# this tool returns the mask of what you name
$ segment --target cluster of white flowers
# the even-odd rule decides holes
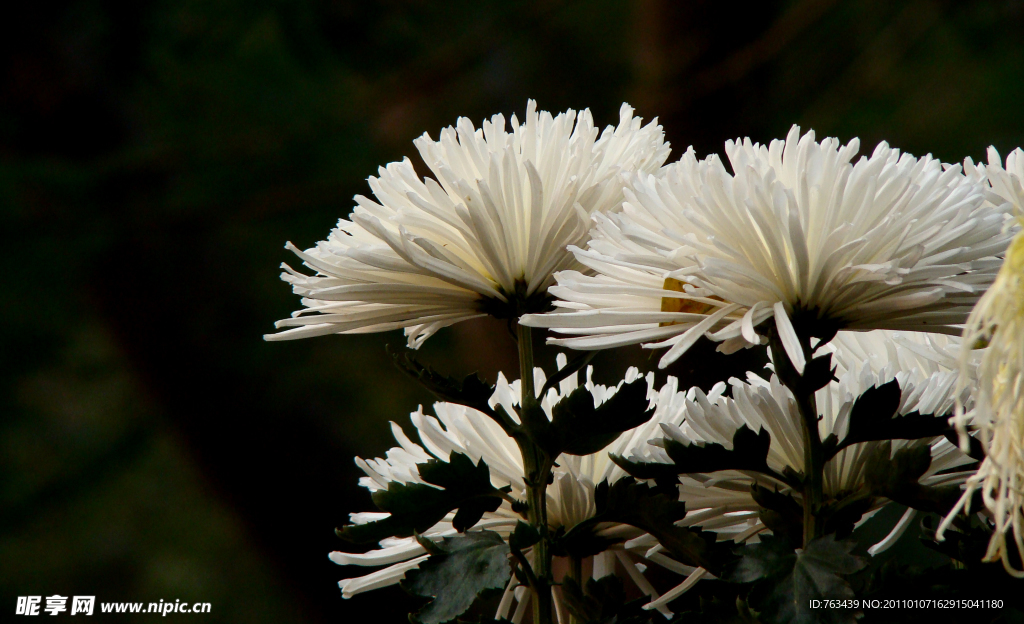
[[[511,495],[522,501],[526,495],[523,458],[515,441],[490,417],[475,409],[451,403],[435,403],[435,417],[425,415],[421,408],[410,415],[421,444],[411,441],[396,423],[391,427],[399,446],[388,451],[385,458],[355,461],[366,474],[360,484],[372,491],[386,489],[391,482],[422,483],[416,466],[432,459],[448,462],[454,452],[487,464],[494,487],[511,487]],[[548,526],[552,530],[569,529],[593,517],[596,512],[595,488],[602,482],[610,484],[629,476],[609,458],[611,454],[633,457],[645,455],[661,424],[678,424],[685,415],[678,407],[676,380],[671,378],[658,394],[650,388],[654,374],[648,374],[649,398],[656,404],[654,415],[648,423],[624,433],[600,452],[586,456],[560,455],[556,460],[553,481],[547,489]],[[665,605],[706,574],[704,570],[688,566],[668,556],[652,537],[631,526],[603,522],[595,534],[615,543],[592,563],[595,578],[611,573],[618,563],[643,592],[652,598],[647,607],[669,614]],[[365,591],[395,584],[427,558],[423,547],[412,537],[384,539],[380,549],[363,554],[331,553],[331,560],[341,565],[389,566],[362,577],[341,580],[340,585],[346,598]],[[701,525],[742,541],[763,530],[749,501],[744,504],[747,512],[724,514],[718,498],[730,497],[748,501],[749,497],[724,490],[698,493],[686,498],[692,519],[689,525]],[[474,529],[489,529],[507,537],[521,517],[506,500],[495,512],[487,512]],[[641,573],[647,562],[688,577],[662,597]],[[520,380],[510,382],[501,374],[491,404],[503,406],[512,415],[521,398]],[[592,368],[587,367],[585,385],[598,405],[611,398],[622,385],[637,380],[640,372],[632,367],[616,386],[608,387],[592,382]],[[577,373],[572,373],[538,400],[550,420],[553,405],[578,387]],[[518,604],[511,621],[519,622],[525,613],[527,594],[514,592],[518,582],[512,578],[495,618],[508,618],[514,597]],[[422,535],[431,540],[457,533],[452,525],[454,514],[450,515]],[[358,513],[351,516],[352,523],[359,524],[381,519],[388,514]],[[547,379],[542,369],[536,367],[534,380],[538,393]],[[559,369],[568,363],[564,354],[558,355]]]
[[[957,413],[958,427],[981,441],[988,455],[977,472],[965,468],[973,461],[945,438],[889,441],[894,449],[928,445],[932,461],[921,485],[967,484],[958,512],[980,488],[995,531],[987,558],[1008,561],[1005,534],[1012,530],[1018,549],[1024,554],[1024,237],[1024,151],[1011,153],[1005,168],[993,148],[987,164],[945,164],[929,155],[918,158],[882,144],[858,160],[859,140],[843,144],[793,127],[786,139],[762,145],[747,139],[725,142],[728,165],[715,153],[700,160],[691,147],[678,161],[664,166],[669,149],[656,120],[644,126],[623,103],[618,124],[599,134],[588,110],[551,115],[529,101],[524,122],[497,115],[477,129],[465,118],[433,140],[426,134],[414,142],[434,178],[419,178],[409,159],[386,166],[368,180],[376,201],[363,196],[326,240],[303,252],[288,244],[313,275],[284,266],[283,275],[306,307],[276,325],[284,330],[267,340],[404,329],[412,349],[444,326],[487,314],[556,332],[548,343],[586,351],[633,344],[667,349],[659,364],[664,369],[705,336],[726,352],[762,344],[773,331],[798,374],[808,365],[804,341],[836,336],[821,348],[831,353],[838,377],[814,396],[821,438],[846,436],[853,404],[863,392],[895,379],[902,390],[897,415]],[[771,371],[717,384],[708,391],[680,386],[673,376],[656,392],[652,373],[646,378],[655,416],[590,457],[559,455],[547,493],[548,528],[567,530],[595,516],[595,487],[630,477],[608,457],[611,453],[636,461],[668,463],[666,439],[687,445],[730,444],[740,426],[770,433],[769,467],[780,474],[805,471],[803,424],[795,396]],[[420,481],[418,465],[459,453],[488,465],[492,483],[522,501],[527,492],[519,444],[486,414],[466,406],[438,402],[431,417],[419,410],[411,415],[420,443],[392,424],[398,446],[379,459],[357,461],[370,491]],[[750,485],[766,485],[800,498],[802,493],[781,480],[747,471],[679,475],[679,492],[689,511],[680,526],[697,526],[738,542],[756,540],[765,530]],[[613,545],[587,565],[595,578],[622,567],[659,611],[709,573],[671,558],[653,536],[630,526],[605,523],[597,531]],[[415,538],[389,538],[368,554],[332,553],[330,558],[341,565],[386,566],[370,574],[341,581],[344,597],[396,583],[428,557]],[[863,486],[867,463],[883,442],[860,442],[844,448],[824,466],[824,494],[835,497]],[[529,595],[513,576],[495,617],[522,621]],[[473,526],[508,536],[522,516],[507,501]],[[490,402],[514,418],[522,397],[521,385],[501,375]],[[650,563],[687,577],[661,596],[641,572]],[[574,373],[537,399],[546,414],[579,384]],[[585,384],[598,405],[641,374],[634,368],[617,387],[595,385],[587,368]],[[911,508],[871,554],[889,547],[911,524]],[[456,532],[451,514],[423,535],[436,540]],[[357,513],[350,520],[363,525],[387,514]],[[877,497],[864,520],[889,501]],[[544,388],[545,374],[536,368],[534,386]]]
[[[743,426],[772,435],[768,466],[780,473],[786,468],[803,471],[803,440],[800,417],[790,393],[774,376],[767,380],[751,372],[746,380],[718,384],[706,394],[696,387],[680,391],[678,380],[671,376],[659,391],[648,390],[655,409],[650,422],[622,434],[602,451],[585,457],[562,455],[557,459],[553,483],[547,488],[548,523],[552,530],[571,528],[596,514],[594,490],[602,482],[612,483],[629,476],[609,458],[612,453],[634,461],[671,462],[658,442],[662,436],[687,444],[719,443],[730,449],[734,432]],[[944,414],[952,410],[957,390],[956,358],[950,358],[944,347],[956,347],[957,339],[939,335],[888,335],[879,331],[862,335],[843,331],[827,348],[833,351],[840,382],[818,391],[821,435],[844,435],[853,401],[866,389],[897,379],[902,392],[898,413]],[[512,497],[525,497],[523,461],[518,446],[493,419],[475,409],[448,403],[434,404],[435,417],[425,415],[421,409],[410,414],[421,444],[411,441],[397,424],[391,424],[398,445],[380,459],[356,461],[366,475],[360,483],[374,492],[392,482],[419,483],[417,465],[432,459],[449,461],[453,452],[487,464],[495,487],[510,486]],[[680,499],[687,504],[687,515],[679,525],[700,527],[739,542],[754,540],[767,529],[758,518],[759,507],[749,492],[752,482],[800,497],[783,482],[743,470],[680,476]],[[647,606],[667,613],[666,605],[708,574],[704,569],[689,567],[670,557],[652,536],[630,526],[607,523],[597,534],[617,542],[593,564],[596,577],[612,571],[607,562],[617,563],[651,599]],[[396,583],[428,556],[414,538],[384,539],[380,549],[364,554],[331,553],[331,560],[342,565],[389,566],[368,575],[340,581],[345,597]],[[843,449],[826,467],[826,490],[832,493],[851,492],[863,483],[865,464],[879,442],[864,442]],[[924,485],[945,485],[965,482],[971,473],[954,469],[971,461],[944,438],[897,442],[893,447],[922,444],[931,446],[932,464],[920,481]],[[507,537],[521,518],[506,501],[495,512],[488,512],[474,528],[493,530]],[[635,564],[652,563],[687,577],[661,597]],[[521,399],[520,381],[508,383],[502,374],[490,403],[504,405],[509,414]],[[552,406],[578,386],[575,373],[538,399],[550,419]],[[585,384],[600,405],[623,384],[636,380],[640,373],[633,367],[616,387],[595,385],[588,366]],[[496,617],[509,617],[514,596],[519,604],[512,621],[519,622],[525,611],[524,592],[515,593],[515,579],[511,580]],[[883,541],[872,548],[872,555],[889,547],[906,530],[915,513],[911,508]],[[455,534],[451,515],[423,534],[432,540]],[[387,514],[353,513],[351,522],[358,524],[381,519]],[[535,386],[542,389],[546,379],[542,369],[536,368]],[[878,498],[864,521],[889,501]],[[568,360],[560,353],[558,363],[561,368]]]

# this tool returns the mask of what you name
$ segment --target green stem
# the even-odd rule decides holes
[[[793,370],[787,353],[777,333],[771,333],[770,338],[773,358],[779,371],[789,369],[789,373],[779,374],[779,379],[784,383],[794,396],[801,419],[804,445],[803,508],[803,538],[802,543],[805,548],[810,541],[822,535],[824,524],[818,517],[822,507],[825,457],[825,449],[819,432],[817,407],[814,391],[805,389],[806,383],[802,376]],[[808,361],[812,358],[813,351],[810,344],[810,337],[800,336],[801,347]]]
[[[541,540],[533,547],[534,559],[533,566],[536,578],[534,585],[533,620],[534,624],[552,624],[551,570],[552,566],[547,522],[546,491],[552,468],[552,459],[528,436],[521,436],[517,439],[523,456],[528,508],[527,521],[541,534]],[[541,418],[546,419],[536,398],[533,376],[534,369],[531,328],[517,324],[517,334],[520,364],[521,404],[521,421],[526,428]]]
[[[818,521],[817,515],[821,509],[823,496],[823,481],[824,459],[823,447],[818,428],[818,416],[814,394],[801,394],[794,392],[803,425],[805,443],[804,448],[804,459],[805,475],[803,496],[804,500],[804,525],[803,546],[806,547],[811,540],[820,536],[823,526]]]

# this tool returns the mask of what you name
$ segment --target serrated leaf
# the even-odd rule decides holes
[[[733,434],[732,449],[726,449],[723,445],[715,443],[702,445],[692,444],[687,446],[673,440],[666,440],[665,450],[680,473],[712,472],[726,470],[749,470],[761,472],[772,472],[766,463],[771,441],[769,432],[762,428],[756,435],[748,426],[743,425]]]
[[[819,622],[855,622],[857,611],[850,609],[809,609],[811,599],[849,599],[854,597],[854,591],[843,577],[864,568],[865,560],[850,553],[855,545],[852,541],[837,541],[833,534],[814,539],[803,549],[792,549],[786,540],[770,535],[763,535],[760,543],[748,545],[736,550],[743,556],[727,573],[727,580],[743,583],[758,582],[749,596],[752,606],[760,611],[762,619],[768,622],[790,622],[798,624],[811,624]]]
[[[881,425],[892,419],[899,407],[901,396],[901,390],[898,380],[894,379],[889,382],[869,388],[856,399],[851,409],[849,429],[844,439],[844,443],[851,439],[855,442],[866,441],[871,434],[872,425],[876,426]]]
[[[786,574],[791,568],[793,564],[791,558],[795,556],[795,549],[783,538],[768,534],[762,534],[759,543],[738,546],[734,551],[741,556],[727,570],[723,578],[728,581],[736,583],[749,583]]]
[[[721,568],[729,555],[728,548],[716,543],[717,534],[693,528],[674,525],[686,515],[685,504],[680,501],[676,490],[664,491],[630,479],[621,479],[610,485],[602,481],[595,490],[596,515],[586,521],[575,526],[567,532],[558,545],[570,554],[581,557],[590,556],[607,548],[608,541],[594,536],[593,528],[600,523],[613,522],[633,526],[651,534],[671,553],[685,564],[707,569],[713,573]]]
[[[888,498],[898,503],[923,511],[932,511],[944,515],[956,504],[961,494],[959,485],[941,486],[926,486],[919,483],[919,479],[927,472],[931,462],[931,450],[929,444],[921,444],[903,447],[893,454],[891,442],[887,441],[877,445],[866,465],[865,476],[865,486],[872,494]]]
[[[762,624],[755,615],[751,612],[742,595],[738,594],[736,586],[722,581],[704,581],[702,585],[697,607],[677,613],[675,618],[671,620],[669,624]],[[716,588],[709,591],[714,584],[718,584]]]
[[[826,449],[827,457],[833,456],[845,447],[861,442],[900,439],[921,439],[943,435],[951,430],[948,421],[949,415],[926,415],[914,412],[903,415],[897,414],[901,398],[901,389],[898,381],[894,378],[891,382],[870,388],[858,397],[851,408],[848,431],[842,441]]]
[[[771,443],[771,437],[768,431],[762,428],[755,434],[746,424],[734,432],[731,450],[719,443],[691,444],[687,445],[669,438],[663,438],[662,444],[673,464],[650,462],[635,462],[616,456],[612,457],[613,461],[637,479],[653,479],[661,483],[675,483],[679,474],[706,473],[727,470],[747,470],[769,475],[784,482],[790,482],[790,477],[776,472],[768,466],[767,458]]]
[[[392,514],[385,519],[360,525],[349,525],[337,531],[341,539],[360,544],[377,542],[388,537],[408,537],[425,531],[440,521],[452,510],[469,507],[471,512],[463,515],[459,523],[465,525],[470,520],[479,520],[476,512],[489,507],[496,510],[502,493],[491,485],[489,468],[482,460],[474,465],[470,457],[452,452],[449,463],[435,459],[419,465],[420,476],[426,482],[444,489],[429,485],[392,482],[386,490],[379,490],[372,495],[374,502],[380,510]]]
[[[584,456],[599,452],[612,442],[623,432],[648,422],[654,413],[647,398],[648,387],[645,378],[639,378],[630,383],[624,385],[610,398],[598,407],[594,407],[594,397],[586,387],[580,386],[552,407],[551,436],[557,448],[546,449],[555,457],[559,453]]]
[[[678,483],[678,475],[681,474],[673,464],[654,462],[636,462],[614,454],[608,454],[611,460],[628,474],[639,480],[653,480],[666,487],[673,486]]]
[[[459,381],[452,377],[437,372],[428,366],[423,365],[408,353],[392,353],[388,351],[397,367],[422,385],[436,397],[443,401],[451,402],[472,407],[489,415],[493,413],[488,402],[494,391],[494,387],[485,382],[476,374],[467,375],[463,380]]]
[[[490,589],[503,589],[507,584],[511,574],[508,546],[500,535],[491,531],[473,531],[460,536],[447,537],[433,545],[438,550],[416,569],[408,572],[400,585],[407,591],[415,595],[434,598],[424,608],[409,617],[412,621],[424,624],[439,624],[453,620],[468,610],[481,592]]]

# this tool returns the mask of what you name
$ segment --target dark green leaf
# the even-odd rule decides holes
[[[623,432],[634,428],[649,421],[653,414],[647,398],[648,385],[644,378],[638,378],[631,383],[625,384],[610,398],[598,407],[594,407],[594,397],[586,387],[581,386],[557,403],[552,410],[551,430],[553,443],[558,447],[547,449],[554,457],[560,452],[575,455],[589,455],[600,451],[613,441]]]
[[[495,496],[493,497],[479,497],[470,499],[463,503],[459,508],[453,519],[453,526],[458,532],[462,533],[476,524],[483,517],[484,513],[496,511],[500,506],[503,500]]]
[[[761,624],[757,617],[749,608],[745,599],[747,592],[745,587],[719,580],[703,580],[698,595],[680,605],[686,610],[679,611],[674,618],[670,620],[670,624]]]
[[[969,447],[966,454],[971,458],[979,462],[984,460],[986,456],[983,445],[975,436],[968,436]],[[950,430],[943,434],[950,443],[959,448],[960,444],[959,434],[954,430]]]
[[[854,597],[854,591],[843,577],[862,569],[865,564],[864,560],[851,554],[854,545],[853,541],[837,541],[834,535],[828,535],[812,540],[806,548],[793,550],[785,539],[764,534],[759,544],[747,545],[736,550],[743,556],[727,573],[728,580],[741,583],[758,582],[750,596],[751,606],[759,610],[764,621],[809,624],[819,622],[855,622],[857,612],[853,609],[810,609],[811,599],[849,599]]]
[[[919,444],[902,448],[893,454],[891,442],[887,441],[877,445],[866,465],[865,476],[865,486],[872,494],[885,497],[899,503],[919,510],[936,512],[945,515],[956,503],[962,493],[958,485],[932,487],[920,484],[919,480],[927,471],[931,463],[930,444]]]
[[[1002,567],[1002,561],[984,561],[993,532],[993,526],[986,520],[980,518],[975,514],[964,514],[958,516],[952,527],[945,529],[943,542],[934,541],[935,530],[940,519],[927,516],[922,519],[922,534],[930,537],[922,537],[921,542],[929,548],[959,562],[961,568],[972,572],[985,574],[985,571],[994,568],[999,570],[996,576],[1011,578]],[[1006,551],[1010,564],[1014,569],[1021,569],[1021,561],[1018,550],[1011,548]]]
[[[824,520],[824,534],[835,533],[838,539],[844,539],[850,535],[854,529],[857,522],[870,510],[874,503],[874,498],[862,491],[858,491],[840,500],[824,506],[818,516]]]
[[[751,489],[751,495],[755,502],[760,506],[759,517],[763,524],[767,527],[777,536],[785,536],[791,543],[795,544],[802,541],[803,525],[803,506],[795,500],[792,495],[752,484]]]
[[[846,447],[861,442],[900,439],[915,439],[928,438],[946,434],[950,429],[948,422],[949,415],[925,415],[915,412],[904,415],[897,414],[901,398],[901,391],[898,381],[894,380],[867,390],[854,402],[851,411],[848,430],[843,440],[837,443],[833,437],[831,442],[826,442],[826,456],[830,457]]]
[[[699,473],[726,470],[751,470],[761,472],[771,472],[767,465],[767,458],[771,442],[770,434],[763,428],[756,434],[744,424],[733,434],[732,449],[727,450],[723,445],[715,443],[700,445],[696,444],[684,445],[673,440],[666,440],[665,450],[673,461],[679,473]]]
[[[843,443],[844,444],[869,440],[872,433],[872,426],[882,426],[893,418],[899,406],[901,398],[901,389],[897,379],[868,389],[855,400],[851,410],[849,428]]]
[[[916,617],[898,617],[896,613],[890,612],[886,618],[880,610],[869,611],[865,622],[905,622],[918,621],[930,624],[959,624],[966,622],[973,624],[1018,624],[1024,621],[1024,598],[1021,594],[1019,580],[1006,573],[1000,562],[984,563],[975,560],[972,565],[953,565],[952,562],[933,566],[922,566],[918,563],[892,558],[862,581],[857,591],[857,597],[862,600],[877,600],[882,604],[910,596],[931,597],[952,601],[965,599],[979,601],[983,606],[987,596],[1001,596],[1002,605],[998,608],[972,610],[970,614],[954,609],[917,610]]]
[[[535,527],[524,522],[519,521],[511,535],[509,541],[510,546],[513,551],[523,551],[528,548],[539,542],[541,538],[540,534]]]
[[[481,460],[476,466],[466,455],[452,453],[449,462],[434,460],[419,465],[420,476],[425,482],[444,488],[439,489],[430,485],[391,483],[387,489],[374,492],[373,499],[378,508],[391,514],[388,518],[361,525],[349,525],[338,531],[340,538],[356,543],[374,543],[388,537],[408,537],[425,531],[441,520],[452,510],[467,507],[471,510],[463,515],[458,522],[468,528],[470,520],[476,521],[484,509],[496,509],[500,502],[501,492],[491,485],[488,466]]]
[[[444,375],[435,371],[431,368],[420,363],[408,353],[392,353],[389,348],[389,353],[397,367],[422,385],[436,397],[441,400],[468,406],[490,415],[494,414],[488,403],[494,391],[494,387],[485,382],[476,374],[469,375],[461,382],[449,376]]]
[[[509,548],[500,535],[490,531],[474,531],[458,536],[444,538],[442,542],[432,544],[434,553],[415,570],[409,571],[400,585],[407,591],[415,595],[434,598],[424,608],[409,618],[413,621],[423,624],[437,624],[450,621],[468,610],[478,595],[487,589],[503,589],[508,582],[511,574],[509,558]],[[428,540],[417,536],[421,544]]]
[[[717,534],[693,528],[675,526],[685,515],[685,504],[679,501],[677,490],[664,491],[630,479],[620,479],[610,486],[605,482],[600,483],[595,490],[596,514],[588,520],[572,528],[560,541],[559,547],[576,556],[589,556],[606,548],[608,543],[594,537],[593,528],[602,522],[613,522],[630,525],[650,533],[670,552],[683,563],[713,571],[720,570],[729,556],[729,551],[725,546],[716,544]]]
[[[826,354],[812,358],[807,362],[801,382],[802,386],[809,392],[815,392],[819,389],[823,388],[836,379],[835,375],[836,367],[832,366],[832,357],[830,352]]]
[[[635,462],[618,455],[610,454],[610,459],[626,472],[637,479],[644,480],[655,480],[660,486],[671,487],[678,483],[679,472],[674,464],[655,462]]]
[[[767,430],[762,429],[756,434],[744,424],[733,434],[732,449],[726,449],[724,445],[718,443],[692,444],[687,445],[668,438],[663,438],[663,447],[674,464],[635,462],[619,457],[611,457],[618,465],[638,479],[653,479],[661,483],[671,483],[676,481],[679,474],[708,473],[725,470],[748,470],[766,474],[788,483],[788,477],[777,473],[768,466],[767,459],[771,438]]]

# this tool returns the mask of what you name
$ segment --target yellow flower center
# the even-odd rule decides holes
[[[717,306],[701,300],[725,301],[719,297],[713,295],[708,297],[692,298],[663,297],[661,301],[661,312],[668,312],[696,314],[708,314],[715,310]],[[684,286],[688,283],[674,278],[665,278],[663,290],[685,293]],[[659,326],[677,325],[677,321],[661,322]]]

